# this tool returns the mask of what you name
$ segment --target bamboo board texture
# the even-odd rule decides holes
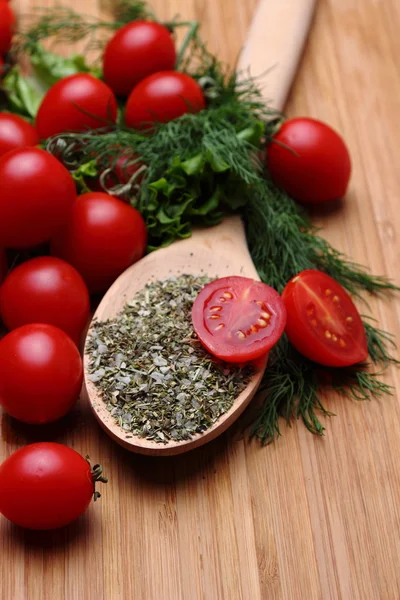
[[[319,439],[308,434],[299,422],[290,429],[283,426],[283,438],[267,448],[245,442],[232,430],[214,442],[183,457],[161,459],[131,455],[113,443],[97,425],[87,406],[80,404],[64,423],[41,431],[19,426],[3,415],[1,423],[0,460],[26,443],[46,439],[62,442],[102,463],[110,481],[101,498],[78,523],[63,531],[42,534],[19,531],[0,518],[0,599],[5,600],[137,600],[308,600],[321,599],[399,600],[400,594],[400,416],[399,391],[393,397],[361,404],[333,396],[326,399],[328,408],[338,416],[330,418],[325,438]],[[350,146],[354,167],[351,188],[345,201],[336,210],[314,215],[329,240],[355,260],[399,282],[398,269],[400,254],[400,169],[397,161],[400,141],[400,69],[400,5],[397,0],[320,0],[307,48],[287,108],[288,115],[307,115],[322,119],[341,131]],[[224,60],[234,64],[257,0],[154,0],[153,6],[162,19],[180,13],[184,18],[199,18],[211,47]],[[397,299],[370,303],[381,325],[398,336],[400,329]],[[70,0],[68,4],[88,13],[97,11],[96,0]],[[35,5],[51,5],[50,0],[17,0],[14,4],[21,14]],[[386,379],[400,390],[399,371],[391,369]]]

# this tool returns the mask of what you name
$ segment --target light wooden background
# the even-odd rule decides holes
[[[186,457],[162,460],[132,456],[113,444],[95,423],[86,406],[80,406],[62,425],[42,431],[20,427],[3,415],[0,459],[26,443],[45,438],[65,443],[103,463],[110,482],[101,499],[78,524],[62,532],[45,534],[23,533],[0,519],[1,600],[265,600],[269,599],[304,600],[325,599],[398,600],[400,596],[400,406],[397,392],[393,397],[361,404],[336,397],[327,398],[328,407],[338,415],[329,421],[327,433],[323,440],[310,436],[300,424],[283,431],[284,437],[267,449],[238,439],[231,433]],[[325,228],[325,236],[354,259],[399,281],[400,161],[400,5],[398,0],[320,0],[310,40],[287,110],[289,115],[311,115],[326,121],[342,132],[350,147],[354,163],[352,185],[346,201],[334,212],[315,215]],[[225,60],[233,63],[243,40],[257,0],[156,0],[153,5],[161,18],[178,14],[201,20],[210,46]],[[382,326],[399,335],[399,301],[371,303]],[[70,0],[70,4],[87,12],[96,10],[96,0]],[[34,4],[51,4],[50,0],[21,0],[13,2],[22,12]],[[392,369],[388,381],[399,385],[399,373]]]

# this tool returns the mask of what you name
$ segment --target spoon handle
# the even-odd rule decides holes
[[[241,78],[255,77],[266,101],[271,108],[281,111],[284,107],[289,92],[294,79],[311,23],[317,0],[260,0],[251,24],[247,40],[238,60],[237,70]]]
[[[265,99],[272,108],[282,110],[294,78],[304,45],[308,34],[317,0],[260,0],[250,28],[248,38],[238,61],[237,70],[244,79],[249,76],[256,77]],[[194,232],[192,240],[219,252],[239,253],[246,262],[251,262],[243,225],[239,216],[224,219],[223,223],[213,228],[201,229]]]

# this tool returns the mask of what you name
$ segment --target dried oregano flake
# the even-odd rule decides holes
[[[230,409],[235,399],[246,386],[251,376],[251,369],[247,367],[243,369],[218,361],[203,348],[193,330],[191,320],[191,307],[198,293],[211,278],[205,276],[182,275],[150,283],[133,298],[115,318],[104,322],[96,321],[91,330],[88,343],[90,379],[99,390],[108,410],[124,431],[162,443],[190,439],[193,434],[203,432],[215,423],[219,417]]]

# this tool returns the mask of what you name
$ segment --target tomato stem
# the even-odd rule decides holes
[[[90,466],[93,485],[94,494],[93,495],[94,501],[98,500],[101,496],[100,492],[95,489],[97,482],[105,483],[109,482],[107,478],[103,476],[103,469],[102,465],[98,464],[92,465],[90,459],[88,455],[86,455],[85,458],[89,465]]]

